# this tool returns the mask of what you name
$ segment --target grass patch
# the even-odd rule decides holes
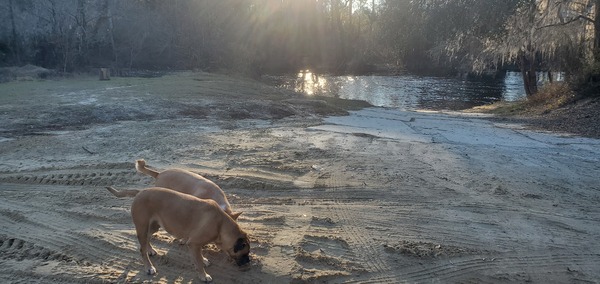
[[[500,116],[519,115],[543,115],[572,103],[576,100],[576,95],[569,85],[563,82],[556,82],[558,83],[546,84],[536,94],[523,100],[512,102],[501,101],[489,105],[474,107],[466,112],[478,112],[495,114]]]
[[[549,84],[544,85],[536,94],[530,97],[524,102],[528,109],[536,113],[542,114],[563,107],[568,104],[573,102],[575,99],[575,93],[573,92],[568,84],[562,82]]]

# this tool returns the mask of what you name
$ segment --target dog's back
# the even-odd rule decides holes
[[[195,196],[199,198],[210,199],[217,201],[217,203],[222,204],[226,198],[222,189],[213,182],[197,174],[181,169],[171,169],[161,172],[156,178],[155,185],[158,187],[165,187],[173,189],[177,191]]]
[[[241,212],[234,213],[223,190],[218,185],[198,174],[182,169],[171,169],[160,172],[155,171],[147,168],[144,160],[136,160],[136,169],[140,172],[153,177],[156,179],[155,186],[171,189],[183,193],[195,196],[202,199],[211,199],[217,202],[220,208],[234,219],[234,220],[238,218]]]
[[[185,170],[177,169],[170,169],[162,172],[156,177],[155,186],[168,188],[204,199],[211,199],[217,202],[222,209],[226,211],[231,208],[223,190],[213,182],[197,174]]]
[[[142,225],[148,225],[152,222],[156,222],[168,232],[173,235],[179,238],[188,238],[191,231],[188,229],[201,225],[194,221],[200,220],[211,221],[229,219],[217,216],[224,214],[215,202],[209,199],[203,200],[190,195],[177,192],[169,189],[157,187],[153,187],[141,191],[135,197],[131,205],[131,211],[132,217],[137,226]],[[217,232],[208,232],[204,234],[215,235],[209,237],[216,237]],[[220,228],[220,224],[213,224],[209,227],[215,226]],[[203,218],[198,218],[201,214]]]

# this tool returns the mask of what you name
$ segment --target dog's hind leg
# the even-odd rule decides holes
[[[151,246],[149,241],[150,241],[151,234],[149,234],[151,225],[146,222],[142,224],[135,222],[136,231],[138,239],[140,246],[140,251],[145,268],[147,273],[151,275],[156,274],[156,269],[151,262],[149,258],[149,253],[153,252],[156,253],[156,252]]]
[[[148,241],[147,243],[148,251],[147,251],[149,256],[153,256],[158,254],[156,250],[151,246],[150,240],[153,234],[157,232],[159,230],[160,226],[158,223],[159,222],[152,222],[149,227],[148,230]]]

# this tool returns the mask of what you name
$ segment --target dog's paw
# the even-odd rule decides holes
[[[147,272],[149,275],[155,275],[157,272],[155,267],[152,267],[148,269]]]
[[[205,267],[207,267],[211,265],[211,262],[205,257],[203,257],[203,262]]]
[[[212,278],[209,274],[205,273],[204,272],[204,276],[200,275],[200,280],[204,282],[212,282]]]

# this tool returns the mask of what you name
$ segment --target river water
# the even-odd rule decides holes
[[[462,79],[447,77],[430,77],[410,75],[390,76],[334,76],[314,74],[309,71],[303,71],[294,76],[266,76],[267,83],[309,95],[320,95],[337,97],[347,99],[354,99],[368,101],[371,105],[409,110],[425,109],[430,110],[459,110],[492,103],[498,101],[515,101],[525,97],[521,75],[517,72],[508,72],[504,78],[498,79]]]

